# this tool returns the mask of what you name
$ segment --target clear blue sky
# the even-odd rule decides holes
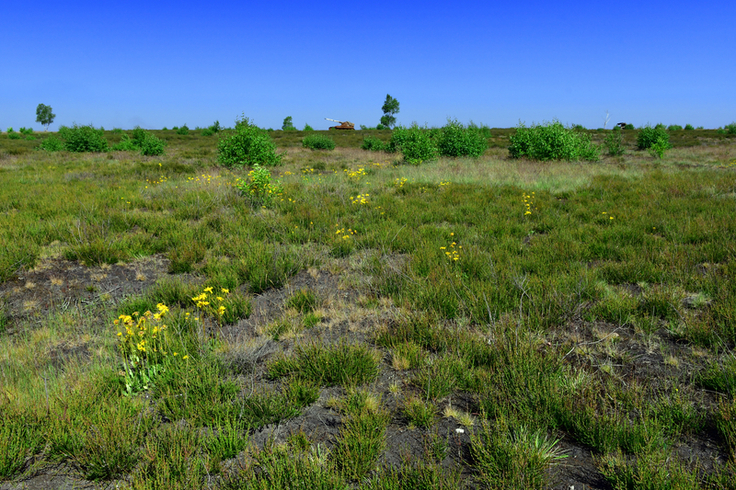
[[[378,124],[386,93],[400,101],[399,123],[441,126],[448,117],[499,127],[557,119],[566,124],[602,127],[607,109],[610,113],[609,127],[616,122],[673,124],[718,127],[736,121],[736,0],[704,1],[616,0],[594,1],[388,1],[250,2],[129,1],[125,2],[47,1],[26,2],[5,0],[0,10],[0,128],[27,126],[41,129],[34,117],[38,103],[50,105],[57,116],[51,130],[74,123],[125,129],[138,125],[150,129],[177,126],[208,126],[216,120],[229,127],[242,112],[258,125],[278,129],[287,115],[299,129],[307,122],[317,130],[329,127],[326,117],[367,125]]]

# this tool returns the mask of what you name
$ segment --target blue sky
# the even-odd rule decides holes
[[[228,127],[243,113],[259,126],[279,128],[287,115],[299,129],[307,122],[317,130],[331,126],[326,117],[372,126],[380,121],[382,103],[388,93],[400,101],[399,123],[441,126],[449,117],[503,128],[557,119],[566,124],[602,127],[608,110],[610,115],[609,127],[616,122],[673,124],[718,127],[736,121],[736,1],[616,1],[436,2],[430,1],[212,2],[100,2],[39,0],[35,2],[5,1],[0,9],[0,43],[4,57],[0,70],[0,127],[41,127],[34,119],[38,103],[50,105],[57,116],[51,130],[74,123],[125,129],[139,125],[148,129],[177,126],[208,126],[216,120]]]

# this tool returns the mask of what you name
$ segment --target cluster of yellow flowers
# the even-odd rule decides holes
[[[440,190],[443,187],[448,186],[452,183],[449,181],[441,181],[439,185]]]
[[[360,194],[354,197],[352,196],[350,197],[352,204],[358,204],[363,205],[368,204],[368,200],[369,194],[365,193],[367,194]]]
[[[315,170],[314,169],[310,167],[306,167],[306,168],[301,169],[302,174],[310,174],[315,172]]]
[[[525,209],[525,211],[524,216],[531,215],[532,213],[532,207],[534,203],[535,196],[535,192],[532,192],[531,195],[525,193],[523,194],[523,198]]]
[[[356,170],[351,170],[345,169],[344,172],[346,172],[348,178],[352,180],[356,181],[360,180],[360,178],[366,175],[364,168],[359,168]]]
[[[400,178],[402,179],[396,178],[395,181],[395,186],[400,189],[400,187],[401,189],[408,180],[407,178]]]
[[[147,311],[141,316],[137,311],[131,315],[121,315],[113,323],[123,329],[117,333],[120,343],[120,349],[124,356],[136,355],[141,358],[150,359],[166,355],[164,333],[167,327],[162,321],[170,309],[160,302],[157,306],[158,313]]]
[[[164,183],[169,179],[165,176],[161,175],[158,180],[153,180],[153,181],[146,179],[146,182],[150,185],[156,185]],[[147,189],[148,185],[144,187]]]
[[[609,215],[609,220],[613,220],[614,218],[614,217]],[[608,215],[608,213],[607,212],[603,212],[600,214],[604,215]]]
[[[453,262],[457,262],[460,258],[460,251],[462,248],[462,246],[457,246],[457,244],[454,240],[449,246],[449,248],[444,246],[439,249],[443,250],[447,258]],[[451,237],[454,236],[454,233],[450,233]]]
[[[227,308],[224,306],[225,298],[219,294],[215,295],[213,292],[213,287],[206,287],[200,295],[191,298],[195,303],[198,309],[212,312],[220,319],[222,318]],[[221,294],[226,296],[229,292],[229,290],[225,288],[221,288]],[[216,302],[217,307],[215,309],[215,305],[211,304],[210,299]]]
[[[349,228],[347,230],[344,228],[340,228],[338,224],[335,225],[337,229],[335,234],[340,238],[343,240],[347,240],[357,233],[357,231]]]
[[[228,186],[232,186],[233,184],[229,182],[221,180],[223,176],[219,175],[202,174],[195,177],[188,177],[187,179],[189,183],[196,184],[208,185],[214,182],[217,187],[224,185]]]

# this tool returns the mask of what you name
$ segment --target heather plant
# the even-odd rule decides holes
[[[218,146],[218,162],[227,167],[252,166],[257,164],[261,166],[273,166],[281,164],[282,156],[276,152],[276,146],[266,132],[255,126],[250,124],[246,117],[245,121],[238,122],[234,133],[220,139]]]
[[[448,120],[448,123],[441,129],[437,143],[438,151],[440,155],[454,157],[468,156],[477,158],[483,154],[487,147],[487,139],[478,127],[466,127],[456,120]]]
[[[86,125],[82,126],[74,124],[72,127],[60,126],[58,133],[59,137],[64,140],[64,146],[66,151],[75,152],[106,152],[108,149],[108,143],[104,136],[104,131],[101,129],[96,129],[91,125]]]
[[[334,150],[335,146],[335,143],[333,139],[327,136],[315,134],[316,135],[310,135],[306,137],[302,140],[302,146],[305,148],[309,148],[313,150]]]
[[[527,128],[523,123],[518,126],[514,135],[510,136],[510,143],[509,150],[511,158],[518,158],[525,157],[530,159],[543,161],[554,160],[561,160],[576,161],[581,160],[598,161],[600,149],[592,144],[588,135],[566,128],[558,121],[542,125],[533,125]]]

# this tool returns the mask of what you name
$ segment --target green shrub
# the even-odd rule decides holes
[[[207,129],[213,133],[217,133],[223,130],[219,122],[219,120],[216,120],[213,124],[208,127]]]
[[[245,123],[238,123],[234,133],[221,139],[218,144],[218,161],[226,167],[241,166],[251,166],[256,164],[264,166],[273,166],[281,163],[282,155],[276,152],[276,145],[264,131],[254,125],[249,124],[246,119]]]
[[[18,133],[13,132],[8,134],[8,138],[11,139],[22,139],[22,136]]]
[[[478,127],[465,127],[456,120],[448,120],[448,123],[442,129],[439,135],[437,146],[440,155],[454,157],[466,156],[477,157],[481,156],[487,147],[487,140]]]
[[[140,144],[140,150],[142,155],[149,156],[155,156],[164,154],[166,142],[152,134],[147,132],[144,138]]]
[[[104,130],[100,129],[96,129],[91,125],[86,125],[80,126],[75,124],[71,127],[61,126],[58,133],[61,138],[65,140],[65,150],[72,152],[104,152],[108,150],[108,145],[107,141],[104,137]]]
[[[669,131],[678,131],[683,129],[682,126],[678,125],[671,125],[666,129]]]
[[[309,124],[305,124],[303,131],[314,131],[314,127],[313,129]]]
[[[732,123],[725,126],[724,129],[725,129],[727,134],[736,134],[736,122],[732,122]]]
[[[690,124],[686,124],[684,128],[686,130],[694,130],[695,128]]]
[[[672,148],[669,144],[669,135],[661,123],[653,128],[648,124],[640,130],[637,139],[637,146],[639,150],[644,150],[653,147],[656,143],[661,142],[659,147]]]
[[[624,129],[629,130],[634,130],[635,128],[633,124],[629,123],[628,125],[627,123]]]
[[[437,158],[438,154],[438,150],[435,143],[432,139],[427,131],[415,124],[408,128],[398,126],[393,132],[391,140],[387,148],[391,151],[401,151],[406,162],[414,165],[418,165],[425,161],[429,161]]]
[[[56,136],[50,136],[41,142],[39,146],[40,149],[51,152],[63,151],[65,147],[64,142]]]
[[[382,151],[386,150],[386,146],[383,141],[378,138],[372,136],[368,136],[364,138],[364,139],[361,145],[361,149],[372,151]]]
[[[176,128],[176,133],[180,135],[186,135],[189,133],[189,129],[187,125],[185,123],[184,125],[178,128]]]
[[[309,148],[313,150],[333,150],[335,147],[335,142],[330,138],[326,136],[322,135],[314,134],[316,135],[310,135],[306,137],[302,140],[302,146],[305,148]]]
[[[34,129],[30,128],[21,127],[19,130],[20,133],[26,135],[31,135],[33,134],[33,130]]]
[[[510,136],[510,142],[509,151],[512,158],[526,157],[531,159],[544,161],[551,160],[561,160],[576,161],[581,160],[598,161],[600,149],[592,144],[588,135],[565,128],[558,120],[544,125],[534,125],[526,128],[522,123],[517,128],[515,134]]]
[[[280,181],[272,182],[272,178],[269,170],[256,163],[248,175],[247,180],[236,179],[236,187],[255,204],[265,206],[271,205],[277,197],[283,193],[283,188]]]
[[[610,156],[619,156],[624,153],[623,140],[623,136],[620,129],[618,126],[615,128],[619,128],[617,131],[612,131],[605,139],[604,144],[606,147]]]
[[[661,159],[664,155],[665,151],[670,148],[672,148],[670,144],[663,140],[657,140],[649,149],[649,153],[653,156]]]
[[[14,129],[12,127],[8,127],[6,131],[9,134],[14,132]]]
[[[132,133],[132,138],[125,134],[120,142],[112,146],[111,150],[120,151],[140,151],[141,155],[152,156],[163,155],[166,142],[136,125]]]
[[[136,151],[139,149],[136,145],[134,140],[130,138],[127,134],[124,134],[121,141],[115,144],[111,148],[111,150],[116,151]]]

